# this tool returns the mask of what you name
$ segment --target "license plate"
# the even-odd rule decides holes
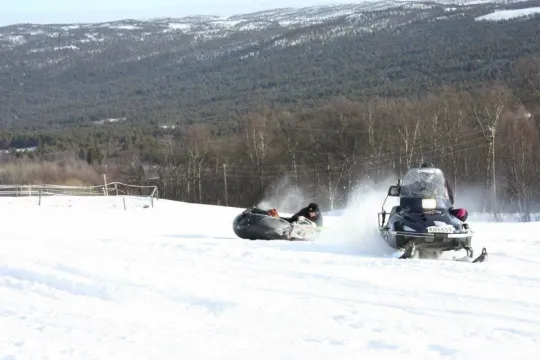
[[[427,231],[430,233],[453,233],[454,231],[454,227],[450,225],[446,226],[432,226],[427,228]]]

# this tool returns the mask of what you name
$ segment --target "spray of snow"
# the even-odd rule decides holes
[[[311,201],[308,197],[306,192],[299,186],[294,185],[293,179],[287,176],[285,176],[277,181],[276,183],[270,185],[267,196],[256,205],[263,209],[275,208],[281,213],[295,213]]]
[[[322,207],[325,230],[312,249],[318,251],[333,253],[378,257],[391,255],[395,252],[381,238],[378,232],[378,214],[381,210],[389,186],[396,183],[396,177],[385,179],[378,183],[368,180],[360,181],[352,190],[346,208],[338,211],[327,211]],[[308,191],[294,185],[289,177],[284,177],[271,187],[275,188],[267,197],[256,205],[262,209],[276,208],[283,215],[297,211],[313,200],[306,195]],[[389,197],[384,207],[387,212],[397,203],[397,198]]]
[[[366,256],[387,256],[395,252],[381,238],[378,231],[378,213],[382,210],[382,205],[388,191],[388,187],[396,182],[396,178],[390,178],[384,180],[377,184],[368,180],[363,181],[354,187],[348,202],[346,209],[344,209],[341,215],[329,229],[324,232],[319,242],[333,246],[335,251],[343,253]],[[396,205],[396,199],[389,197],[385,205],[385,210],[389,211],[392,206]]]

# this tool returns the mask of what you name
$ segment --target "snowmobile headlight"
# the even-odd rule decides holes
[[[435,209],[437,204],[435,199],[422,199],[422,205],[423,209]]]

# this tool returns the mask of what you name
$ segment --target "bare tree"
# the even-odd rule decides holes
[[[197,190],[198,202],[202,203],[203,196],[202,183],[202,172],[209,150],[208,144],[209,138],[209,134],[208,130],[204,125],[196,124],[189,128],[186,134],[186,154],[188,165],[188,178],[191,174],[191,179],[193,180],[194,186]],[[189,194],[189,187],[188,192]]]
[[[535,125],[533,117],[525,108],[522,108],[504,123],[505,134],[505,139],[508,144],[504,153],[504,161],[508,170],[508,189],[511,199],[515,199],[519,211],[522,215],[523,221],[531,221],[531,206],[540,176],[540,133]]]
[[[267,114],[260,115],[254,114],[245,119],[244,132],[248,155],[252,164],[256,169],[258,176],[258,180],[260,192],[260,197],[264,193],[264,189],[266,184],[265,172],[267,168],[267,160],[269,155],[270,145],[269,147],[272,128],[268,125],[268,119]]]
[[[409,103],[403,104],[402,116],[401,120],[397,126],[397,129],[401,137],[404,147],[405,164],[407,168],[410,168],[417,149],[418,142],[420,138],[420,125],[421,119],[414,111]]]
[[[491,188],[491,197],[490,206],[492,213],[497,211],[496,163],[496,157],[495,150],[497,130],[501,120],[501,116],[511,97],[511,93],[508,87],[503,85],[499,85],[491,88],[487,89],[480,94],[480,99],[474,104],[474,111],[475,117],[485,138],[489,144],[485,170],[486,182],[486,189]]]

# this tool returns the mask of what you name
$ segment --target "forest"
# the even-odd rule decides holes
[[[458,201],[468,201],[474,209],[494,212],[510,211],[528,214],[538,210],[540,171],[540,91],[540,57],[521,59],[518,65],[526,96],[522,97],[505,84],[495,83],[475,92],[460,91],[448,86],[418,99],[374,97],[364,101],[344,99],[325,102],[315,109],[293,112],[278,108],[263,107],[226,124],[190,124],[170,130],[149,125],[136,128],[118,124],[48,133],[4,134],[1,142],[15,141],[11,145],[36,145],[36,151],[19,152],[12,151],[1,158],[4,163],[3,183],[22,182],[88,184],[101,182],[101,174],[106,173],[109,181],[122,181],[134,184],[157,184],[162,198],[194,202],[245,207],[274,196],[287,194],[299,199],[319,202],[326,209],[342,208],[357,195],[358,188],[366,184],[389,186],[410,167],[418,166],[421,161],[432,161],[445,172],[456,192]],[[21,178],[21,172],[14,176],[15,170],[37,164],[42,164]],[[479,197],[471,201],[466,192],[474,190]]]

